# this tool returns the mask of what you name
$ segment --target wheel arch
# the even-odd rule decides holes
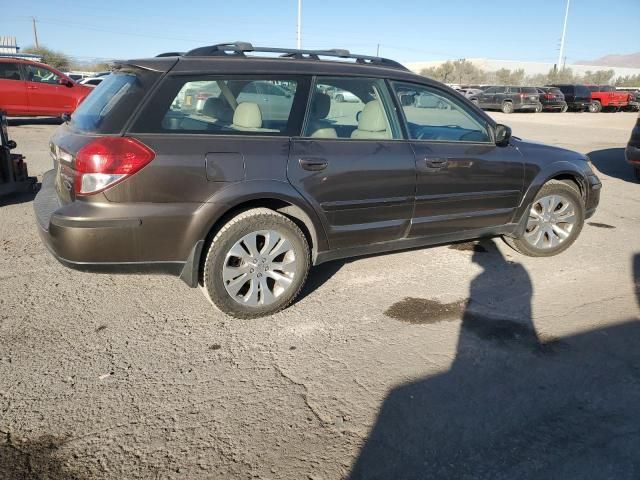
[[[189,281],[183,278],[189,285],[194,287],[202,282],[202,271],[208,250],[217,232],[232,218],[244,211],[255,208],[267,208],[278,212],[284,215],[294,222],[303,232],[310,246],[313,265],[319,252],[328,250],[328,243],[324,227],[315,211],[289,184],[284,182],[258,181],[240,183],[226,188],[204,205],[202,215],[208,220],[201,223],[197,241],[200,245],[199,252],[196,245],[196,250],[188,261],[191,265],[191,277]]]
[[[548,168],[539,172],[529,186],[523,197],[523,199],[512,220],[518,225],[513,235],[518,235],[522,233],[525,227],[526,223],[527,214],[534,199],[542,187],[548,182],[553,180],[568,182],[578,187],[582,199],[585,200],[588,186],[588,180],[583,172],[569,162],[562,162],[562,165],[554,164]]]

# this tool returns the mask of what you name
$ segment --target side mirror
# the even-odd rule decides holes
[[[17,146],[16,142],[13,140],[8,140],[6,145],[9,150],[12,150],[16,148]]]
[[[73,87],[74,83],[70,80],[65,78],[60,78],[58,83],[61,85],[63,85],[69,88]]]
[[[507,126],[502,124],[498,124],[495,128],[495,142],[497,146],[507,146],[511,137],[512,133],[511,128]]]

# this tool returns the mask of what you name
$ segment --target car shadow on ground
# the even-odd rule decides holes
[[[626,162],[624,148],[610,148],[608,149],[598,150],[587,153],[592,162],[598,171],[609,176],[632,182],[636,182],[633,168]]]
[[[26,479],[50,479],[78,480],[82,478],[65,465],[69,460],[60,455],[60,447],[64,444],[64,440],[50,436],[43,436],[34,440],[20,439],[13,438],[10,433],[0,432],[0,480]]]
[[[59,117],[15,117],[13,118],[8,118],[7,121],[9,126],[41,125],[59,125],[63,123],[62,119]]]
[[[528,273],[522,265],[506,260],[492,242],[483,242],[484,250],[474,250],[473,261],[484,270],[471,282],[469,298],[464,306],[456,356],[448,371],[394,388],[388,395],[351,471],[350,480],[373,479],[563,479],[608,478],[620,480],[640,478],[640,323],[637,319],[559,339],[539,334],[532,322],[531,301],[533,290]],[[633,260],[636,286],[640,276],[640,255]]]

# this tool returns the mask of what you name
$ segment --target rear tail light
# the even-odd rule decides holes
[[[100,192],[136,173],[155,158],[155,153],[145,145],[137,140],[125,137],[101,137],[87,144],[78,151],[75,161],[76,176],[74,182],[74,187],[76,195],[88,195]]]

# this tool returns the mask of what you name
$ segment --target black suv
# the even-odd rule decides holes
[[[536,88],[532,87],[506,86],[490,86],[477,96],[477,105],[484,109],[498,109],[505,113],[511,113],[522,110],[539,111],[539,94]]]
[[[50,140],[55,169],[46,173],[34,206],[41,236],[52,253],[66,266],[87,271],[163,272],[179,276],[192,288],[200,285],[216,306],[233,316],[248,318],[274,313],[290,304],[301,290],[311,266],[335,259],[483,237],[502,236],[515,248],[527,255],[550,256],[569,248],[598,204],[600,184],[585,155],[512,137],[508,127],[496,123],[473,104],[443,84],[417,76],[392,60],[351,54],[344,50],[316,51],[263,48],[244,43],[205,46],[183,54],[165,54],[155,58],[119,62],[114,71],[89,96]],[[408,96],[424,97],[424,106],[399,101]],[[348,101],[336,102],[326,91],[340,91]]]
[[[548,110],[556,110],[563,113],[567,111],[568,107],[564,95],[561,90],[555,87],[537,87],[539,94],[540,102],[539,111]]]
[[[554,87],[559,89],[563,93],[569,110],[582,112],[588,109],[592,104],[591,92],[588,87],[583,85],[563,84],[553,84],[546,87]]]

